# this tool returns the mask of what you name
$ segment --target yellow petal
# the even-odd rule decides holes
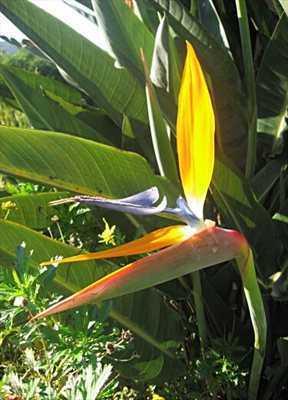
[[[57,261],[57,264],[75,262],[98,259],[118,257],[140,254],[161,249],[182,241],[189,237],[193,232],[192,228],[186,225],[175,225],[159,229],[147,234],[139,239],[130,242],[113,248],[102,251],[78,255],[70,257]],[[42,266],[51,264],[51,261],[41,263]]]
[[[146,257],[140,259],[103,277],[96,282],[34,316],[32,320],[40,318],[77,307],[83,304],[93,302],[99,302],[132,293],[160,284],[187,274],[234,258],[242,252],[247,250],[247,243],[244,237],[238,232],[219,228],[209,224],[205,228],[181,242]]]
[[[192,46],[187,41],[187,54],[183,72],[179,96],[178,106],[177,127],[177,147],[181,180],[186,199],[190,207],[197,217],[203,219],[203,208],[205,199],[212,176],[214,164],[214,142],[215,120],[212,104],[209,92],[202,69]]]

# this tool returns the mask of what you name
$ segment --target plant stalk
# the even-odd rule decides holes
[[[200,271],[194,271],[191,275],[193,286],[193,292],[195,308],[197,324],[199,336],[202,355],[204,357],[205,353],[205,349],[207,345],[207,328],[204,308],[202,288]]]
[[[253,58],[250,34],[249,23],[246,4],[246,0],[235,0],[241,40],[242,57],[244,70],[244,83],[248,99],[248,143],[245,174],[248,179],[252,178],[254,174],[256,161],[257,129],[257,112],[256,89]]]
[[[248,392],[248,400],[256,400],[258,395],[262,371],[265,357],[267,334],[267,324],[264,306],[261,293],[258,284],[254,265],[253,254],[249,247],[248,255],[243,254],[236,259],[243,283],[245,296],[247,301],[251,319],[254,332],[254,352],[250,376]]]

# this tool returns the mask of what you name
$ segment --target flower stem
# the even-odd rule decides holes
[[[263,365],[265,357],[267,333],[267,325],[265,311],[261,293],[258,284],[254,265],[253,254],[249,247],[248,256],[243,254],[236,259],[239,269],[249,310],[254,332],[254,353],[250,376],[248,392],[248,400],[256,400],[258,394]]]
[[[201,279],[200,271],[194,271],[191,275],[193,286],[193,290],[195,309],[199,336],[202,355],[204,357],[205,352],[205,348],[207,344],[207,330],[205,314],[203,299]]]

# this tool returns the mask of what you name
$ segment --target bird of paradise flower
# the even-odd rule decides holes
[[[73,308],[89,302],[98,302],[141,290],[182,276],[222,262],[235,259],[239,268],[250,313],[255,336],[253,361],[251,371],[249,389],[249,399],[256,399],[259,385],[265,352],[266,340],[266,319],[262,299],[255,272],[252,252],[244,236],[236,231],[217,227],[213,221],[203,219],[203,207],[213,172],[214,162],[214,141],[215,119],[211,98],[202,69],[192,45],[187,42],[187,53],[180,88],[177,119],[177,150],[180,176],[185,197],[179,197],[174,208],[167,207],[166,197],[157,205],[160,196],[157,188],[153,187],[140,193],[122,199],[112,200],[101,197],[79,196],[52,202],[56,205],[72,201],[139,215],[147,215],[163,213],[174,215],[184,223],[162,228],[147,234],[141,238],[111,249],[66,258],[58,261],[60,263],[67,263],[148,253],[158,250],[154,253],[138,260],[100,279],[94,283],[36,315],[33,320]],[[52,261],[43,263],[47,265]]]

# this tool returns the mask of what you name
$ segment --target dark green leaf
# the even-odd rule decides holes
[[[218,161],[215,166],[214,174],[212,184],[212,194],[217,204],[225,217],[224,219],[228,226],[241,232],[245,235],[256,254],[256,260],[259,272],[261,276],[267,278],[277,270],[277,257],[281,248],[281,243],[277,240],[276,233],[270,217],[266,210],[259,204],[244,177],[229,164],[228,160],[223,161]]]
[[[259,31],[266,36],[270,38],[274,30],[274,28],[277,22],[277,18],[273,12],[269,8],[266,2],[260,2],[252,0],[248,0],[247,4],[249,13],[251,16]]]
[[[146,91],[147,105],[150,129],[154,151],[156,158],[159,170],[162,176],[166,176],[172,182],[176,184],[179,180],[178,175],[175,157],[172,149],[167,125],[162,115],[157,96],[149,76],[148,67],[143,53],[143,60],[146,82]]]
[[[136,12],[144,23],[145,25],[153,34],[156,33],[157,28],[159,23],[159,17],[157,13],[154,8],[148,5],[150,4],[146,4],[141,0],[134,0],[134,2],[133,2],[135,6]]]
[[[111,47],[113,53],[118,64],[125,67],[138,79],[140,83],[144,85],[145,81],[143,72],[143,68],[140,57],[140,48],[144,50],[148,65],[150,67],[152,56],[154,39],[152,34],[143,23],[123,1],[115,0],[104,1],[98,0],[91,0],[94,8],[98,24],[102,29]]]
[[[201,23],[218,42],[219,44],[229,48],[229,43],[223,26],[219,16],[215,7],[212,0],[199,0],[199,20]]]
[[[55,209],[54,209],[48,205],[49,202],[60,198],[66,197],[68,194],[64,192],[49,192],[47,193],[43,193],[24,195],[16,195],[0,198],[0,214],[2,218],[6,216],[7,220],[19,223],[27,226],[33,229],[42,229],[47,227],[51,222],[50,218],[55,214]],[[9,206],[10,202],[12,203],[10,209]]]
[[[156,34],[153,55],[150,76],[152,83],[160,90],[159,97],[161,101],[161,94],[170,93],[172,106],[174,106],[174,110],[176,110],[176,106],[178,102],[178,95],[180,86],[183,62],[185,55],[185,51],[180,55],[176,44],[177,38],[173,37],[165,16],[164,16],[160,23]],[[174,123],[175,125],[176,116],[175,114]]]
[[[287,164],[287,160],[283,157],[273,159],[268,162],[254,177],[251,183],[254,192],[258,200],[258,201],[262,202],[280,176],[282,167]]]
[[[287,15],[283,14],[276,27],[264,53],[257,77],[257,92],[258,114],[258,132],[269,135],[272,152],[278,152],[282,151],[283,141],[283,132],[287,127],[286,119],[288,103],[288,60],[287,56],[288,50],[288,19]]]

